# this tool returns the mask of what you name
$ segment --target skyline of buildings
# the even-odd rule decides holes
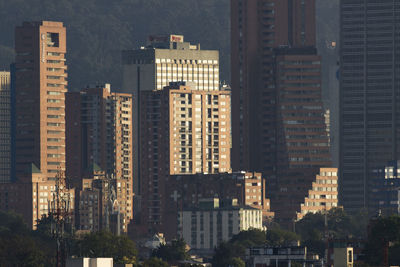
[[[200,189],[211,198],[221,197],[223,190],[230,190],[229,198],[259,210],[264,224],[273,216],[275,221],[288,227],[309,212],[317,212],[340,206],[352,211],[368,208],[376,210],[376,199],[370,198],[373,192],[397,194],[395,187],[380,188],[371,180],[376,178],[376,171],[397,158],[397,102],[398,94],[397,37],[393,37],[400,14],[386,12],[395,10],[400,4],[384,0],[378,4],[349,0],[342,1],[340,100],[340,113],[324,108],[322,101],[321,58],[316,48],[315,1],[266,0],[258,2],[232,0],[232,89],[219,82],[219,52],[215,50],[200,50],[200,44],[194,45],[184,41],[183,35],[150,36],[147,45],[139,49],[122,51],[123,88],[112,90],[109,84],[88,87],[78,92],[67,92],[66,29],[61,22],[24,22],[15,32],[15,64],[10,73],[0,72],[0,92],[9,92],[0,96],[4,118],[4,135],[0,136],[1,153],[0,162],[0,205],[1,210],[20,210],[32,228],[40,217],[49,213],[59,177],[66,174],[66,192],[76,216],[75,226],[80,230],[112,229],[117,233],[127,232],[131,226],[138,233],[151,234],[162,230],[168,238],[179,235],[179,212],[195,209],[203,195],[193,191],[191,206],[184,202],[183,192],[173,180],[186,175],[194,185],[204,182],[212,190]],[[341,117],[340,156],[340,169],[333,168],[330,140],[337,137],[330,132],[330,116]],[[253,173],[252,186],[236,181],[237,190],[221,187],[218,181],[223,177],[233,176],[239,173]]]

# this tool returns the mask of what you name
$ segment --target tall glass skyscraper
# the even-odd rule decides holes
[[[357,210],[361,208],[368,208],[368,202],[371,179],[374,175],[373,170],[383,166],[389,161],[399,159],[400,153],[400,107],[398,103],[400,99],[400,2],[391,0],[342,0],[341,2],[340,83],[340,195],[341,204],[348,210]]]

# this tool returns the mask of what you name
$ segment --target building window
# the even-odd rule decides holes
[[[57,33],[47,33],[47,46],[50,47],[59,47],[59,34]]]

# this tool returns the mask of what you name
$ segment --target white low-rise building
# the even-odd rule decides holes
[[[212,249],[217,246],[223,241],[227,241],[232,238],[233,235],[237,234],[241,231],[252,229],[266,230],[262,223],[262,211],[248,206],[238,206],[236,199],[228,201],[223,201],[220,207],[219,199],[206,199],[200,200],[199,207],[179,212],[178,219],[179,224],[178,231],[181,236],[192,249]]]

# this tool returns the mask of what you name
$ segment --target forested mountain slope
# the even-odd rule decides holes
[[[67,39],[68,51],[67,60],[69,67],[69,90],[77,90],[89,84],[110,82],[113,88],[121,87],[121,76],[120,53],[122,49],[136,48],[144,44],[149,34],[161,34],[172,33],[185,35],[185,39],[193,43],[201,43],[202,49],[220,49],[221,65],[221,80],[229,80],[229,49],[230,45],[229,10],[230,0],[84,0],[0,0],[0,69],[8,69],[9,64],[13,61],[14,28],[24,21],[39,20],[50,20],[63,21],[67,29]],[[319,22],[321,23],[319,30],[321,38],[327,39],[327,35],[334,35],[337,29],[333,19],[335,15],[329,10],[336,7],[339,0],[318,0]]]

